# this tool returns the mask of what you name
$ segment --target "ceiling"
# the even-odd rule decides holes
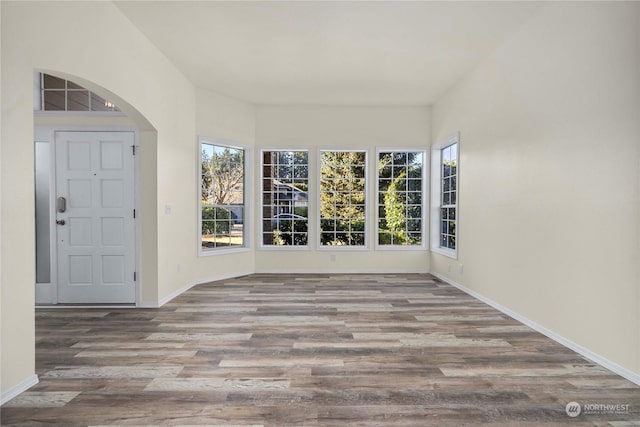
[[[449,88],[531,17],[540,6],[540,2],[348,1],[116,1],[117,7],[197,86],[257,104],[340,105],[431,105]]]

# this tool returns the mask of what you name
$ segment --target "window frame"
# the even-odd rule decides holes
[[[413,147],[382,147],[376,149],[375,180],[374,211],[373,237],[375,240],[375,249],[382,251],[401,251],[405,250],[412,251],[423,251],[428,249],[429,230],[430,228],[428,220],[428,203],[429,199],[428,188],[429,154],[429,150],[423,148]],[[379,210],[380,184],[377,164],[380,154],[385,153],[409,153],[407,152],[421,153],[422,157],[421,192],[422,196],[421,205],[421,220],[422,224],[421,231],[421,243],[418,245],[403,245],[391,244],[387,245],[379,243],[379,223],[380,219]]]
[[[460,176],[460,135],[458,132],[448,137],[433,145],[431,149],[431,222],[431,251],[453,259],[458,259],[460,220],[459,200]],[[456,203],[452,205],[455,210],[455,227],[456,232],[455,237],[455,249],[440,246],[440,239],[441,235],[440,230],[441,225],[442,189],[443,182],[442,173],[442,151],[457,143],[456,158]]]
[[[250,230],[252,219],[251,205],[250,201],[251,191],[247,184],[251,182],[251,172],[252,168],[251,155],[249,148],[234,142],[215,138],[198,137],[197,164],[198,184],[197,188],[198,238],[197,242],[198,248],[198,255],[203,257],[215,255],[244,252],[251,250]],[[203,205],[202,200],[202,148],[204,144],[244,151],[243,152],[243,217],[242,221],[243,227],[243,244],[240,246],[203,249],[202,244],[202,209]]]
[[[317,241],[316,247],[318,251],[367,251],[371,249],[370,205],[370,169],[369,150],[361,148],[348,148],[342,147],[338,148],[325,147],[317,149],[317,164],[316,201],[317,204],[316,211],[317,216],[316,223],[315,237]],[[364,174],[365,183],[364,188],[365,200],[364,204],[365,214],[365,221],[363,230],[364,240],[364,245],[322,245],[322,234],[321,224],[322,220],[321,209],[322,158],[323,152],[351,152],[364,153],[365,157],[364,166]]]
[[[312,199],[310,195],[312,188],[315,188],[313,176],[312,159],[313,151],[308,148],[261,148],[259,152],[260,154],[259,165],[260,171],[258,175],[259,206],[258,210],[259,214],[256,220],[260,223],[258,227],[258,248],[265,250],[274,250],[278,251],[287,250],[305,251],[311,249],[311,242],[313,237],[312,216]],[[307,188],[307,243],[304,245],[272,245],[264,244],[264,221],[263,217],[264,201],[264,192],[263,188],[264,172],[264,152],[303,152],[307,153]]]
[[[34,74],[34,113],[40,115],[57,115],[61,114],[88,115],[123,116],[125,115],[116,104],[93,91],[71,80],[44,72],[35,71]],[[87,91],[87,110],[81,110],[69,109],[69,93],[81,93]],[[64,98],[64,109],[45,109],[45,93],[55,93],[61,94]],[[64,88],[45,88],[44,82],[46,75],[60,80],[64,82]],[[96,97],[104,103],[106,109],[92,109],[94,97]],[[77,87],[69,87],[70,84]]]

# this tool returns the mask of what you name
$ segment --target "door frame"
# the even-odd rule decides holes
[[[35,303],[41,305],[58,305],[58,268],[57,239],[56,228],[52,222],[56,217],[55,203],[56,199],[56,167],[55,136],[57,132],[133,132],[134,144],[136,150],[134,158],[134,196],[134,208],[136,212],[136,217],[134,222],[135,232],[134,255],[134,266],[136,273],[136,279],[134,283],[135,291],[135,306],[139,307],[141,303],[141,279],[140,268],[141,228],[139,224],[140,214],[140,181],[139,177],[140,151],[139,129],[135,127],[123,126],[34,126],[34,134],[33,143],[48,141],[49,145],[49,164],[50,168],[49,177],[49,219],[50,223],[49,234],[50,266],[50,284],[44,284],[34,283],[38,294],[38,284],[42,288],[47,287],[51,300],[47,302],[40,301]],[[95,304],[102,306],[109,304]]]

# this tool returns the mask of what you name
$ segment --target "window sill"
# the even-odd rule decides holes
[[[338,245],[322,245],[317,247],[318,251],[350,251],[359,252],[368,251],[371,249],[367,246],[358,246]]]
[[[240,248],[221,249],[217,249],[206,251],[199,249],[199,257],[205,257],[221,255],[225,255],[243,253],[249,252],[252,250],[247,247],[238,247]]]
[[[426,245],[376,245],[375,248],[376,251],[428,251]]]
[[[311,249],[309,245],[260,245],[258,250],[273,251],[308,251]]]
[[[440,247],[431,247],[431,252],[435,253],[454,259],[458,260],[457,250],[453,250]]]

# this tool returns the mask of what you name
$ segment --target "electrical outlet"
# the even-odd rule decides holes
[[[336,256],[335,254],[331,254],[330,256],[330,260],[331,262],[335,262],[336,260]]]
[[[464,272],[464,268],[463,264],[459,264],[459,273],[462,275]]]
[[[181,264],[178,263],[176,266],[176,272],[179,272],[177,273],[181,272]]]

